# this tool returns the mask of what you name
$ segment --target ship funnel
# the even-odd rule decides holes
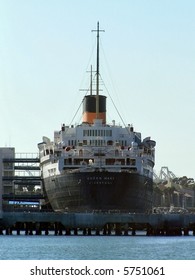
[[[92,124],[94,123],[94,119],[102,119],[102,123],[105,124],[106,122],[106,96],[100,95],[98,96],[99,104],[99,111],[97,114],[96,109],[96,101],[97,95],[88,95],[84,97],[83,104],[83,122],[90,123],[88,124]]]

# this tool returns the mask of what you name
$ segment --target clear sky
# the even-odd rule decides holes
[[[60,129],[62,122],[69,125],[85,93],[78,90],[88,86],[90,65],[95,59],[95,46],[96,34],[90,31],[100,22],[100,28],[105,29],[105,33],[101,33],[100,65],[100,72],[111,96],[126,124],[132,123],[137,131],[142,132],[142,138],[149,136],[157,142],[156,149],[156,163],[155,170],[157,174],[162,166],[168,166],[170,170],[178,176],[186,176],[195,178],[195,28],[195,0],[184,0],[68,0],[0,0],[0,147],[13,146],[17,152],[38,152],[37,143],[41,142],[43,135],[52,138],[54,130]],[[107,119],[109,123],[114,119],[122,123],[108,96]],[[80,112],[73,122],[80,122]]]

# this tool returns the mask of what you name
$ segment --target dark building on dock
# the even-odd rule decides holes
[[[15,153],[15,148],[11,147],[7,148],[0,148],[0,206],[0,210],[7,211],[25,211],[29,210],[34,211],[39,210],[45,206],[45,195],[40,172],[39,163],[39,159],[38,154],[28,153]]]

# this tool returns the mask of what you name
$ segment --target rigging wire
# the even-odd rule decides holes
[[[90,69],[89,68],[90,63],[91,63],[95,48],[96,44],[95,39],[94,40],[94,44],[93,42],[91,50],[87,65],[85,69]],[[72,124],[78,112],[81,107],[83,101],[82,101],[73,117],[70,123],[70,125]],[[84,81],[86,77],[85,72],[87,72],[87,70],[83,73],[83,76],[81,80],[80,85],[84,84]],[[85,97],[89,91],[89,87],[86,91]],[[74,101],[75,99],[75,95],[77,96],[78,94],[78,92],[75,94],[74,95]],[[77,102],[74,102],[74,106],[75,104]],[[81,88],[81,87],[82,86],[78,87]]]
[[[105,84],[101,76],[100,74],[100,76],[104,86],[111,101],[116,111],[119,116],[119,117],[121,120],[125,128],[126,128],[129,134],[129,131],[126,124],[125,123],[122,117],[117,108],[117,107],[114,102],[108,90],[108,89]]]
[[[100,40],[101,48],[103,55],[104,61],[105,59],[105,63],[107,70],[107,71],[109,78],[110,82],[111,80],[111,85],[116,96],[119,104],[120,104],[120,106],[121,108],[121,104],[120,99],[117,93],[118,91],[117,89],[116,91],[116,86],[113,80],[111,72],[107,58],[102,44],[101,42],[101,38]],[[118,110],[112,99],[111,100],[112,102],[116,110],[116,111],[123,123],[123,124],[125,123],[124,120],[123,120],[121,115],[120,115]],[[106,89],[106,86],[105,87]]]
[[[82,100],[78,108],[77,109],[77,110],[74,115],[70,123],[69,122],[69,127],[70,127],[77,115],[80,109],[83,102],[83,100]],[[86,96],[90,90],[90,88],[88,88],[88,90],[87,88],[84,96]],[[92,81],[94,82],[95,78],[95,76],[94,76]],[[81,120],[82,117],[81,116],[79,120]],[[68,132],[68,129],[67,130]]]
[[[95,39],[93,45],[93,46],[91,50],[91,54],[90,54],[88,62],[86,68],[85,72],[88,72],[87,68],[88,69],[89,69],[89,65],[91,64],[93,63],[91,63],[94,52],[96,45]],[[84,84],[84,80],[86,76],[83,74],[83,77],[81,83],[80,82],[81,85]]]

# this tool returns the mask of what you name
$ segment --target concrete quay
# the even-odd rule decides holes
[[[166,236],[188,235],[191,230],[195,236],[195,214],[184,214],[174,213],[160,214],[114,213],[75,213],[41,212],[2,212],[0,219],[0,234],[5,234],[10,235],[15,231],[17,235],[24,231],[26,235],[47,235],[51,232],[56,235],[75,235],[79,234],[86,235],[136,235],[136,232],[141,231],[145,232],[147,236],[157,236],[159,235]]]

